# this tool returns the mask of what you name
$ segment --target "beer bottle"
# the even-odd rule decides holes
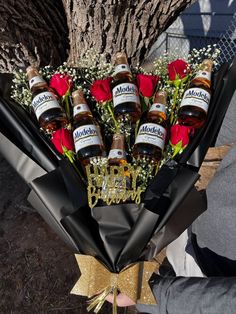
[[[77,90],[72,93],[73,115],[73,119],[74,123],[73,128],[74,129],[73,133],[73,137],[75,146],[75,150],[78,158],[85,167],[90,162],[90,158],[95,157],[105,157],[106,154],[104,148],[100,134],[93,117],[91,112],[84,97],[82,90]]]
[[[34,67],[30,66],[26,69],[26,73],[29,81],[29,86],[32,93],[32,106],[35,114],[40,126],[47,131],[54,131],[59,128],[62,127],[68,123],[65,112],[64,111],[58,102],[56,97],[52,90],[48,85],[44,79],[40,76],[38,70]]]
[[[163,150],[164,149],[167,130],[167,118],[166,113],[167,93],[164,91],[160,91],[156,93],[153,104],[149,110],[146,118],[139,128],[138,134],[136,138],[135,143],[133,150],[133,155],[136,160],[144,158],[157,162],[161,159]]]
[[[113,98],[114,113],[117,119],[124,119],[127,115],[132,122],[136,122],[140,118],[141,114],[141,109],[138,88],[134,83],[132,79],[132,74],[128,64],[127,58],[125,52],[118,52],[115,57],[115,71],[111,85]]]
[[[117,165],[115,166],[123,165],[127,163],[126,157],[125,146],[125,139],[124,134],[116,133],[113,136],[112,144],[111,149],[108,156],[108,161],[109,165]]]
[[[125,167],[127,164],[125,148],[125,139],[124,135],[116,132],[113,136],[112,146],[108,156],[108,166],[124,166],[124,170],[123,174],[114,176],[110,174],[104,179],[103,186],[103,193],[109,198],[114,200],[118,198],[122,199],[125,194],[126,196],[128,190],[130,189],[130,175],[129,171]]]
[[[179,124],[189,126],[196,128],[200,128],[204,123],[206,119],[207,114],[211,96],[211,74],[213,65],[213,61],[209,59],[205,59],[201,64],[200,69],[192,80],[189,87],[185,92],[182,99],[179,110],[177,115]]]

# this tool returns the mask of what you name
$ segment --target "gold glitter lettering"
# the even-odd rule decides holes
[[[135,167],[129,164],[121,166],[112,166],[104,165],[100,166],[90,165],[86,166],[86,173],[88,181],[88,199],[89,205],[92,209],[96,205],[100,198],[102,200],[108,205],[117,204],[131,200],[129,201],[135,201],[138,205],[141,201],[141,195],[144,190],[137,186],[137,179],[141,169],[140,167]]]

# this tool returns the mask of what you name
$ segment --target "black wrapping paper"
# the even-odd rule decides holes
[[[45,206],[52,212],[59,208],[64,217],[60,220],[62,224],[77,245],[79,253],[95,256],[105,264],[110,271],[114,272],[118,272],[126,265],[136,261],[141,258],[145,260],[151,258],[150,252],[143,254],[147,245],[158,232],[165,226],[169,219],[176,210],[180,212],[178,223],[169,225],[169,232],[175,238],[186,229],[186,221],[188,226],[205,208],[200,196],[195,204],[197,211],[191,211],[186,204],[183,208],[181,204],[186,196],[193,188],[194,184],[199,177],[198,173],[188,168],[181,167],[176,163],[163,167],[151,184],[147,190],[144,197],[143,203],[139,205],[133,204],[121,204],[117,205],[96,207],[91,210],[88,206],[86,199],[86,190],[82,181],[75,174],[68,163],[64,160],[57,169],[41,177],[34,180],[31,184],[33,189],[40,199],[44,201]],[[163,191],[156,196],[153,191],[160,186],[164,186]],[[155,243],[160,247],[167,243],[165,237]]]
[[[32,181],[36,178],[48,173],[41,167],[32,159],[21,150],[6,137],[1,133],[0,134],[0,151],[3,157],[5,157],[8,161],[11,166],[17,171],[24,180],[28,183]]]
[[[235,77],[235,59],[233,64],[225,64],[215,76],[215,88],[209,111],[207,123],[197,134],[180,158],[163,166],[156,176],[150,183],[144,195],[140,205],[132,204],[123,204],[108,206],[99,206],[92,209],[88,208],[86,186],[69,163],[58,155],[39,132],[33,120],[16,104],[10,101],[5,92],[4,86],[1,88],[0,109],[0,131],[21,150],[45,170],[45,174],[32,180],[29,184],[37,202],[32,197],[32,203],[37,209],[38,200],[40,200],[45,212],[45,216],[51,215],[64,232],[62,236],[66,238],[65,233],[74,242],[74,252],[91,255],[103,262],[110,271],[119,272],[124,266],[139,260],[149,260],[164,247],[180,235],[206,207],[206,200],[195,190],[194,185],[198,178],[198,171],[208,148],[213,142],[221,124],[235,88],[232,82]],[[1,86],[5,84],[5,80],[0,80]]]

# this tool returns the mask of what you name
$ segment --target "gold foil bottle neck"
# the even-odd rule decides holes
[[[73,106],[77,105],[78,104],[87,104],[86,100],[85,99],[83,91],[80,89],[77,90],[72,93],[72,100]]]
[[[117,52],[115,56],[115,65],[126,64],[128,65],[128,62],[127,57],[125,52]]]
[[[37,68],[33,66],[29,66],[28,68],[27,66],[26,72],[27,78],[28,76],[28,80],[30,80],[36,76],[40,76],[39,72]]]
[[[201,66],[201,70],[209,72],[211,72],[213,67],[213,60],[209,59],[205,59],[204,61],[203,59],[203,63],[202,61],[200,68]]]
[[[122,165],[127,163],[125,149],[125,139],[124,135],[119,133],[115,133],[113,136],[113,138],[112,142],[111,149],[108,156],[108,161],[110,166],[115,165]],[[126,172],[125,174],[124,172],[125,176],[127,176]]]
[[[167,100],[167,92],[165,91],[158,91],[155,96],[154,101],[154,103],[157,103],[166,104]]]
[[[111,149],[118,149],[125,150],[125,140],[124,135],[119,133],[115,133],[113,136],[113,139]]]

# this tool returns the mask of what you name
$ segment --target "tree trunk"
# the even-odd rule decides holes
[[[141,0],[137,1],[131,0],[93,0],[81,1],[63,0],[68,23],[70,40],[70,47],[69,62],[74,63],[89,49],[93,47],[98,52],[106,52],[111,55],[115,52],[121,50],[126,51],[131,63],[142,62],[159,35],[164,31],[189,4],[196,0]]]
[[[67,59],[69,44],[67,23],[62,3],[58,0],[36,0],[32,1],[18,0],[17,1],[11,0],[0,0],[0,12],[1,16],[0,23],[0,72],[11,72],[15,69],[24,67],[30,64],[41,65],[45,65],[49,64],[58,65]]]
[[[68,62],[73,65],[89,48],[93,47],[99,52],[106,52],[112,55],[115,51],[125,50],[132,63],[143,60],[160,33],[168,27],[185,7],[196,0],[141,0],[137,1],[131,0],[76,0],[16,0],[0,0],[0,12],[1,16],[0,25],[0,71],[5,72],[11,72],[16,69],[23,68],[30,64],[41,66],[49,64],[58,65],[66,61],[69,52]]]

